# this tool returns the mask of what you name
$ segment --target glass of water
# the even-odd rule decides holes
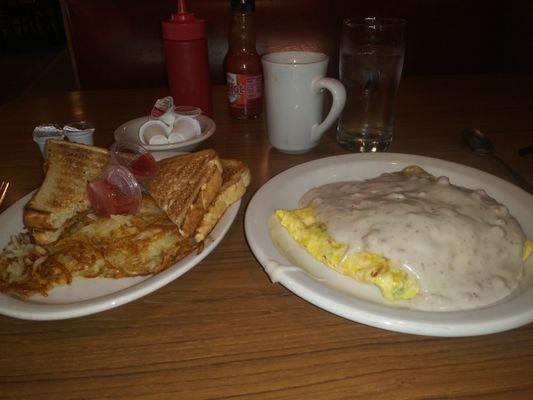
[[[337,142],[346,149],[358,152],[376,152],[386,150],[392,141],[393,135],[394,103],[403,67],[405,47],[404,42],[405,20],[397,18],[387,18],[370,17],[366,18],[352,18],[343,20],[339,62],[339,76],[346,89],[346,103],[337,127]]]

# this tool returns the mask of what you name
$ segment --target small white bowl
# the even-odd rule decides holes
[[[211,136],[214,132],[216,128],[215,122],[210,118],[204,115],[199,115],[197,118],[201,127],[201,135],[186,141],[159,145],[147,145],[140,143],[139,136],[139,130],[141,125],[150,118],[147,116],[140,117],[129,121],[121,125],[115,130],[114,135],[116,141],[123,140],[130,140],[140,144],[149,151],[162,151],[169,150],[185,152],[193,150],[202,142]]]

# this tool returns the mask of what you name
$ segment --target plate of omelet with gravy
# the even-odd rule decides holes
[[[351,154],[320,159],[296,166],[272,178],[253,197],[246,212],[245,231],[249,246],[273,283],[279,283],[298,296],[327,311],[356,322],[388,330],[414,334],[438,336],[471,336],[500,332],[533,322],[533,230],[533,197],[521,189],[501,179],[478,170],[444,160],[404,154],[383,153],[379,154]],[[282,190],[290,185],[291,191]]]

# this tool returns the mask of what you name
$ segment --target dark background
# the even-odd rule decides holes
[[[2,0],[0,8],[1,59],[0,102],[34,90],[62,90],[166,86],[166,77],[160,22],[178,8],[174,0]],[[329,75],[337,76],[338,48],[341,20],[347,17],[376,15],[402,17],[407,19],[405,75],[466,74],[520,72],[533,73],[533,0],[384,0],[362,1],[338,0],[256,0],[257,47],[259,52],[302,49],[323,51],[331,57]],[[227,49],[227,36],[230,18],[229,0],[188,0],[187,5],[197,16],[207,20],[212,83],[223,83],[222,61]]]

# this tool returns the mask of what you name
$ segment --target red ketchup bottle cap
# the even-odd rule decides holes
[[[181,41],[196,40],[206,38],[205,24],[205,20],[195,18],[194,14],[186,11],[185,3],[184,0],[178,0],[178,12],[171,15],[171,20],[163,21],[162,26],[163,40]]]

